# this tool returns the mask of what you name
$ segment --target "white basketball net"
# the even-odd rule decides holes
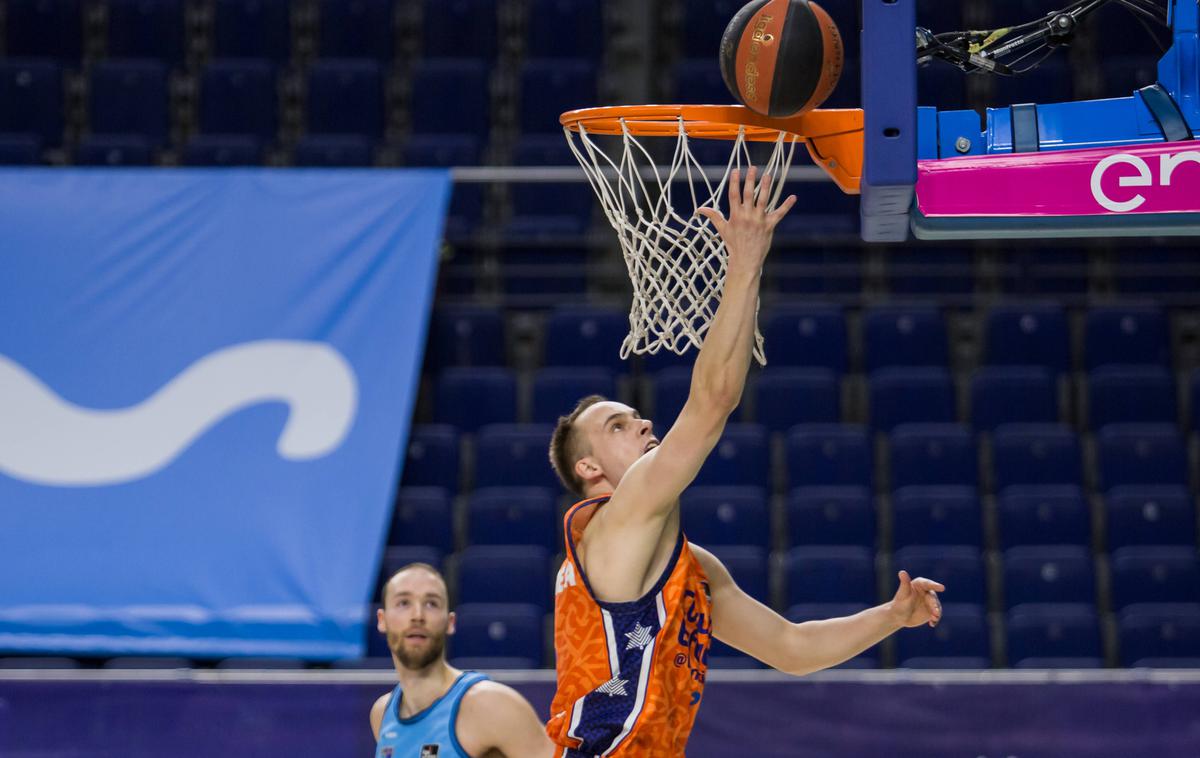
[[[598,196],[608,220],[617,233],[633,287],[629,332],[621,347],[622,360],[633,354],[653,354],[663,349],[682,354],[691,346],[700,347],[720,301],[727,265],[726,245],[708,220],[695,212],[700,207],[721,208],[732,169],[739,168],[742,176],[752,163],[743,127],[739,131],[723,174],[717,184],[692,154],[684,121],[681,116],[671,165],[661,169],[623,120],[619,160],[609,156],[580,123],[577,131],[565,129],[567,140]],[[769,207],[774,210],[780,198],[796,145],[802,138],[781,131],[761,173],[774,177]],[[762,335],[756,327],[754,357],[762,365],[766,364]]]

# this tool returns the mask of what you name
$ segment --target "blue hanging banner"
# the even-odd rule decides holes
[[[0,170],[0,650],[106,655],[135,653],[204,656],[266,655],[332,659],[362,654],[365,614],[391,513],[393,491],[415,401],[450,184],[442,171],[166,170]]]

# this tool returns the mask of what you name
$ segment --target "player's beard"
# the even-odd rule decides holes
[[[403,635],[388,635],[390,648],[400,663],[407,669],[416,671],[424,669],[442,658],[445,648],[446,634],[427,631],[428,637],[428,643],[424,650],[411,650],[406,645]]]

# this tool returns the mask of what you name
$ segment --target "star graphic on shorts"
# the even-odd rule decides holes
[[[619,678],[619,676],[615,676],[610,680],[599,687],[596,691],[607,695],[611,697],[616,696],[627,696],[628,692],[624,689],[627,681]]]
[[[629,641],[626,647],[626,651],[634,648],[643,649],[649,644],[652,638],[650,626],[643,626],[639,623],[637,623],[633,632],[624,633]]]

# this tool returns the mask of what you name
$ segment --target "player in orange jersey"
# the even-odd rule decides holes
[[[595,396],[583,399],[557,426],[550,447],[551,462],[565,485],[585,498],[564,516],[567,556],[557,576],[555,626],[558,685],[546,730],[564,758],[590,757],[669,758],[683,755],[704,687],[710,638],[717,638],[779,670],[799,676],[836,665],[871,647],[900,628],[939,622],[938,583],[899,572],[900,587],[891,601],[849,617],[793,624],[740,590],[720,561],[682,536],[678,497],[694,479],[741,399],[754,339],[760,277],[775,226],[796,202],[792,195],[774,212],[766,208],[772,177],[765,176],[755,198],[756,170],[750,167],[743,183],[737,170],[731,176],[729,220],[713,209],[700,209],[725,240],[729,258],[722,299],[693,368],[689,397],[673,426],[659,443],[651,424],[630,407]]]

